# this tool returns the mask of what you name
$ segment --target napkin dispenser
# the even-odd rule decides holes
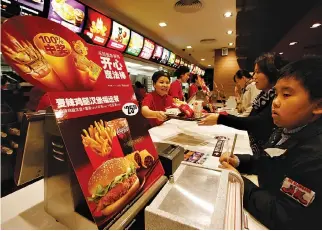
[[[165,175],[168,176],[172,175],[177,169],[181,163],[184,159],[184,150],[182,147],[165,143],[155,143],[156,148],[158,152],[160,160],[162,164],[165,171]]]

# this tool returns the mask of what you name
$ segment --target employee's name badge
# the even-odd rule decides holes
[[[280,191],[295,200],[301,204],[306,207],[310,205],[313,201],[315,197],[315,192],[309,189],[298,183],[287,177],[286,177],[283,182],[282,186],[280,189]]]

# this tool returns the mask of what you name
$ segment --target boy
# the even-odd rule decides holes
[[[322,229],[322,223],[322,116],[322,57],[308,57],[289,64],[280,70],[280,78],[275,86],[277,95],[272,104],[272,115],[274,122],[279,128],[275,130],[265,148],[263,155],[256,157],[248,155],[232,155],[224,154],[220,159],[223,168],[243,173],[258,174],[259,187],[244,177],[244,197],[243,201],[245,209],[250,212],[253,216],[270,229]]]

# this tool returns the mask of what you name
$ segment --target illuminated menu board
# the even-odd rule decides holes
[[[168,65],[171,66],[174,64],[176,57],[176,55],[172,52],[171,51],[170,56],[168,61]]]
[[[180,65],[181,58],[177,55],[173,66],[175,67],[179,67]]]
[[[108,43],[107,42],[107,47],[112,48],[119,51],[123,52],[129,42],[130,36],[130,29],[114,21],[113,20],[111,37]]]
[[[184,66],[184,61],[181,57],[180,64],[180,66]]]
[[[92,9],[88,9],[88,15],[87,20],[84,31],[84,34],[88,36],[92,41],[95,44],[104,46],[106,43],[110,34],[111,30],[111,19],[97,12]]]
[[[141,58],[149,60],[151,57],[155,47],[155,43],[150,40],[146,38],[144,40],[144,45],[140,55],[138,56]]]
[[[152,60],[157,61],[161,60],[162,55],[163,51],[164,48],[162,46],[156,45],[155,44],[155,48],[152,58]]]
[[[167,64],[168,61],[170,56],[170,51],[164,48],[162,56],[160,63],[163,64]]]
[[[76,33],[80,33],[82,29],[84,24],[85,12],[85,5],[82,4],[74,0],[51,0],[50,5],[49,13],[48,15],[48,19],[60,24]]]
[[[36,15],[34,16],[40,15],[44,12],[44,8],[45,0],[18,0],[18,1],[20,4],[21,12],[20,10],[20,15],[24,16],[25,15]]]
[[[189,70],[190,68],[190,72],[192,72],[194,67],[194,64],[191,64]]]
[[[138,56],[140,53],[143,47],[143,44],[144,40],[143,36],[133,31],[131,31],[131,37],[130,42],[126,50],[126,54],[127,53],[134,56]]]
[[[20,7],[16,0],[1,0],[1,10],[2,16],[9,17],[17,15],[19,15],[20,11]]]

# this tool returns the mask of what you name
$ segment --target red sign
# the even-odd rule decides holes
[[[148,130],[143,128],[145,121],[138,108],[131,98],[133,91],[126,92],[122,87],[114,87],[106,91],[84,92],[67,92],[49,93],[50,100],[67,150],[78,180],[93,217],[99,228],[105,227],[113,218],[136,198],[142,195],[164,172]]]
[[[2,41],[1,46],[3,55],[8,64],[23,78],[34,85],[38,86],[46,91],[74,91],[101,90],[111,86],[122,86],[126,88],[132,86],[122,55],[117,51],[101,47],[88,44],[76,34],[64,27],[58,24],[43,18],[28,16],[23,17],[15,17],[3,23],[1,30],[2,32],[1,37]]]
[[[93,43],[104,46],[106,43],[110,34],[111,30],[111,19],[89,8],[88,11],[88,15],[86,25],[84,31],[84,33],[92,39]]]

